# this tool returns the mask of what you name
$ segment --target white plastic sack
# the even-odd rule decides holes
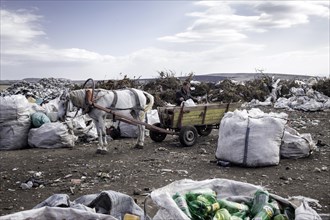
[[[41,148],[45,148],[49,149],[54,148],[69,147],[73,147],[76,139],[77,138],[73,135],[69,134],[68,128],[65,124],[58,122],[54,122],[56,123],[47,123],[42,125],[41,127],[37,128],[30,129],[30,131],[28,135],[28,142],[29,146],[34,147]]]
[[[29,110],[31,115],[36,112],[41,112],[46,113],[46,112],[45,108],[44,108],[41,106],[35,103],[30,103],[29,101],[30,108]]]
[[[309,89],[307,95],[293,96],[287,99],[282,97],[278,99],[274,105],[274,108],[282,108],[290,110],[293,109],[297,110],[310,111],[316,111],[328,109],[330,108],[330,98],[322,94],[311,89]]]
[[[285,125],[287,121],[287,114],[283,113],[270,113],[268,114],[263,112],[259,109],[254,108],[249,111],[243,110],[236,110],[233,112],[226,113],[222,119],[220,125],[218,143],[216,154],[217,159],[230,162],[234,164],[250,167],[254,167],[275,165],[279,165],[280,155],[280,147]]]
[[[281,98],[278,98],[276,102],[274,104],[274,108],[279,109],[285,109],[290,111],[294,111],[293,110],[290,106],[291,101],[289,101],[291,100],[283,97],[279,97]]]
[[[127,123],[123,122],[119,122],[119,126],[121,137],[126,137],[137,138],[139,133],[138,128],[136,125],[134,125]],[[153,109],[155,110],[150,110],[147,112],[146,113],[146,119],[148,124],[153,124],[158,123],[160,122],[158,113],[157,109]],[[122,114],[131,118],[133,117],[130,115],[130,111],[121,111],[120,114]]]
[[[312,139],[311,135],[309,134],[301,134],[292,128],[286,126],[280,149],[280,154],[282,158],[289,158],[296,159],[306,157],[310,155],[310,153],[316,149],[316,146]]]
[[[323,108],[326,109],[330,109],[330,98],[325,102],[323,104]]]
[[[250,107],[263,106],[270,106],[272,105],[271,98],[270,96],[269,98],[268,98],[263,102],[260,101],[256,99],[252,99],[247,105]]]
[[[87,219],[110,220],[120,220],[124,219],[124,215],[127,213],[133,214],[137,216],[141,219],[151,220],[147,215],[146,219],[143,210],[137,205],[131,197],[125,194],[109,190],[108,191],[104,191],[98,194],[94,194],[82,196],[71,202],[68,195],[64,194],[55,194],[51,196],[44,201],[35,206],[33,209],[2,216],[0,216],[0,220],[19,219],[23,220],[34,219]]]
[[[25,96],[21,95],[12,95],[14,96],[10,96],[0,97],[0,123],[6,122],[7,121],[16,120],[21,117],[25,117],[30,115],[29,108],[30,110],[30,104],[27,100]]]
[[[48,118],[49,118],[51,122],[55,122],[58,121],[59,117],[58,116],[58,112],[50,112],[46,113],[46,114]]]
[[[120,121],[118,121],[118,127],[120,130],[120,137],[123,137],[134,138],[138,137],[138,127],[135,125],[134,125]],[[123,110],[119,112],[120,114],[129,118],[133,118],[134,117],[130,114],[131,110]]]
[[[305,96],[305,90],[302,88],[297,88],[293,87],[290,89],[290,93],[295,96]]]
[[[181,103],[181,106],[183,103],[185,107],[196,106],[195,102],[191,99],[189,99]]]
[[[1,123],[0,124],[0,150],[13,150],[25,148],[28,146],[28,136],[29,130],[31,126],[31,121],[29,115],[25,115],[27,116],[22,116],[17,120],[13,120]]]
[[[157,109],[152,109],[154,110],[149,110],[147,113],[147,123],[152,125],[156,123],[159,123],[160,121],[158,111]]]
[[[0,150],[12,150],[24,148],[28,146],[28,132],[31,126],[30,115],[30,104],[27,100],[24,95],[15,95],[11,96],[0,97]]]
[[[60,97],[58,97],[42,105],[46,112],[46,113],[53,112],[57,112],[59,111],[59,107]]]
[[[188,179],[185,179],[173,182],[170,184],[161,188],[155,190],[151,193],[151,197],[154,203],[158,205],[159,209],[155,216],[154,215],[153,220],[161,220],[176,219],[189,220],[188,216],[182,212],[175,202],[172,198],[173,195],[178,192],[179,193],[184,194],[190,191],[193,191],[206,189],[210,189],[216,192],[217,196],[217,199],[226,199],[230,200],[235,198],[236,202],[240,200],[244,201],[248,198],[252,199],[255,192],[259,189],[266,190],[261,187],[251,184],[237,181],[225,179],[217,179],[211,179],[200,181],[196,181]],[[320,216],[305,202],[303,196],[297,206],[289,201],[289,200],[273,194],[270,194],[270,198],[271,197],[287,205],[292,206],[295,210],[295,220],[304,220],[306,219],[321,220]]]
[[[302,96],[304,97],[300,97],[291,104],[294,109],[306,111],[316,111],[323,110],[323,103],[318,101],[314,99],[312,99],[306,96]]]
[[[68,125],[73,131],[75,135],[80,136],[87,133],[94,125],[91,118],[86,115],[79,115],[73,118],[66,118],[66,122]]]
[[[88,212],[83,210],[71,208],[55,207],[51,207],[45,206],[43,207],[19,212],[3,216],[0,216],[0,220],[14,220],[18,219],[20,220],[41,219],[46,219],[45,216],[47,216],[47,219],[54,219],[52,220],[59,219],[88,219],[109,220],[118,220],[108,215],[105,215],[92,212]]]
[[[124,122],[120,122],[119,125],[120,133],[120,137],[137,138],[138,136],[138,127],[135,125],[129,124]]]

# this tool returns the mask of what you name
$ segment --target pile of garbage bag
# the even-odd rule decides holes
[[[8,96],[0,97],[1,108],[0,111],[0,150],[15,150],[29,147],[46,148],[73,147],[76,138],[66,123],[58,122],[57,112],[59,99],[55,99],[48,103],[42,106],[35,103],[30,103],[24,95],[12,95]]]
[[[268,192],[264,187],[242,182],[226,179],[215,178],[198,181],[187,179],[177,180],[163,187],[153,190],[150,195],[152,202],[157,208],[155,215],[151,218],[148,214],[148,210],[144,204],[143,208],[137,205],[132,197],[122,193],[110,190],[104,191],[94,194],[84,195],[71,202],[68,194],[55,194],[38,204],[32,209],[11,214],[0,217],[0,220],[9,219],[38,219],[46,217],[54,219],[82,219],[141,220],[167,220],[171,219],[194,220],[243,220],[250,219],[273,220],[304,220],[306,219],[321,220],[320,215],[313,209],[309,206],[309,202],[318,203],[318,201],[313,199],[299,196],[288,198],[287,199]]]

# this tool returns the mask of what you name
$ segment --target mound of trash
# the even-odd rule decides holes
[[[154,108],[171,105],[175,105],[175,94],[180,88],[184,81],[190,81],[192,89],[191,93],[202,103],[223,103],[236,102],[245,103],[242,107],[272,106],[279,109],[310,111],[322,111],[330,108],[329,87],[330,89],[330,79],[320,78],[314,77],[304,81],[300,80],[284,80],[266,75],[261,75],[253,80],[241,81],[235,81],[230,79],[226,79],[219,82],[204,82],[194,81],[194,74],[191,73],[184,77],[176,77],[175,73],[163,71],[159,73],[159,77],[151,80],[130,79],[125,75],[122,80],[111,80],[97,81],[95,87],[111,90],[127,88],[135,88],[147,91],[155,97],[155,101]],[[42,125],[50,122],[55,124],[59,119],[59,106],[61,95],[70,90],[74,90],[83,86],[66,79],[44,78],[36,82],[21,81],[12,85],[5,90],[0,92],[1,104],[0,117],[1,131],[0,129],[1,142],[0,149],[12,149],[22,148],[33,140],[28,141],[26,137],[32,137],[28,133],[30,129],[40,127],[39,132]],[[91,140],[97,138],[95,127],[88,117],[80,122],[66,122],[67,129],[62,129],[65,133],[70,132],[75,135],[80,134],[80,139]],[[63,142],[68,143],[72,146],[72,140]],[[73,135],[71,139],[77,139]],[[20,141],[16,142],[17,137]],[[70,137],[71,134],[66,134]]]

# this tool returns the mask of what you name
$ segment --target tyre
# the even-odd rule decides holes
[[[197,131],[200,136],[207,136],[211,133],[212,129],[212,127],[210,126],[205,125],[203,126],[196,126]]]
[[[113,126],[110,126],[112,127],[106,129],[107,136],[108,135],[110,135],[112,139],[114,139],[115,140],[120,138],[121,137],[121,133],[119,127],[117,128]]]
[[[150,137],[153,141],[157,142],[161,142],[165,139],[167,135],[166,133],[162,133],[158,131],[156,131],[150,130],[149,135],[150,133]],[[161,124],[159,123],[156,123],[152,125],[162,128]]]
[[[193,126],[184,126],[186,127],[182,127],[179,134],[179,138],[180,142],[183,146],[188,147],[192,146],[196,143],[198,134],[197,131],[197,129]]]

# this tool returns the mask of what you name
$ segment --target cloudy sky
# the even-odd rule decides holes
[[[321,76],[329,76],[329,1],[163,1],[57,1],[1,0],[1,80],[10,79],[20,79],[30,77],[57,77],[83,80],[91,77],[95,79],[122,79],[123,75],[133,78],[141,78],[158,77],[160,71],[174,72],[176,76],[184,76],[192,72],[195,74],[253,72],[299,74]]]

